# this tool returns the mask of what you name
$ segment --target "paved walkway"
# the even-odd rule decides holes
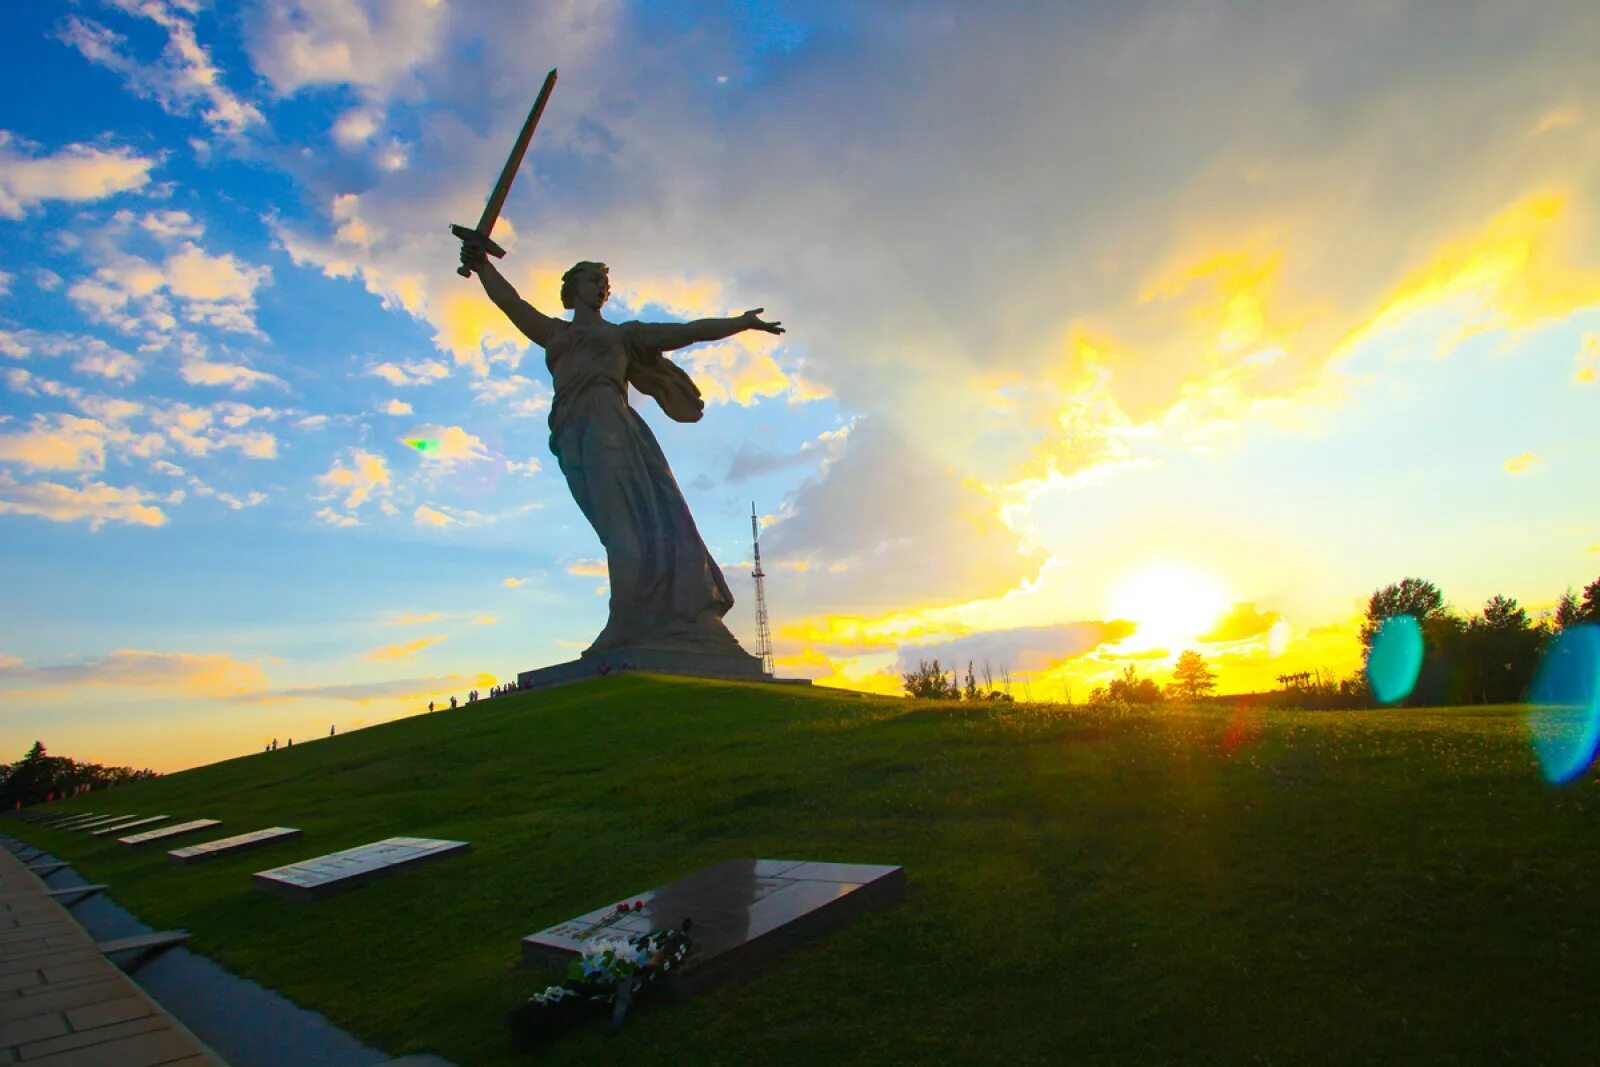
[[[47,895],[48,886],[8,849],[0,848],[0,1064],[25,1064],[29,1067],[227,1067],[223,1060],[205,1046],[95,948],[95,942],[62,905]]]

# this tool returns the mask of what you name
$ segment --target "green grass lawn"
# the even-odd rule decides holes
[[[599,1023],[547,1047],[551,1059],[641,1063],[1026,1062],[1278,1064],[1295,1063],[1593,1063],[1600,1058],[1600,778],[1546,786],[1530,751],[1522,709],[1507,707],[1317,713],[1168,708],[1120,716],[1074,708],[947,705],[753,684],[627,676],[475,704],[77,798],[58,809],[224,819],[200,840],[277,824],[304,828],[304,839],[188,868],[110,841],[7,820],[6,831],[57,852],[151,925],[192,930],[192,947],[395,1054],[428,1049],[467,1067],[512,1063],[504,1015],[548,978],[514,966],[522,935],[725,859],[745,856],[904,864],[909,897],[789,956],[757,979],[680,1005],[645,1006],[614,1036]],[[393,835],[469,839],[474,851],[318,903],[285,902],[251,887],[250,872]]]

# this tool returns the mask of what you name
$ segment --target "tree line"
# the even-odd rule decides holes
[[[155,777],[159,773],[149,769],[136,770],[131,767],[111,767],[49,755],[44,745],[37,741],[21,759],[9,765],[0,765],[0,810],[41,803],[99,789]]]
[[[1372,706],[1373,700],[1364,669],[1385,620],[1408,614],[1417,621],[1423,640],[1423,658],[1415,685],[1401,703],[1407,706],[1514,703],[1526,698],[1544,654],[1556,637],[1575,626],[1600,623],[1600,577],[1576,593],[1569,587],[1548,617],[1535,619],[1513,598],[1494,594],[1475,614],[1463,615],[1448,605],[1437,585],[1424,579],[1409,577],[1375,590],[1369,597],[1360,634],[1363,667],[1345,678],[1323,670],[1282,675],[1279,703],[1310,708],[1351,708]],[[1215,694],[1217,677],[1197,651],[1187,650],[1178,657],[1171,682],[1165,688],[1130,665],[1106,685],[1093,688],[1088,699],[1091,704],[1151,705],[1166,700],[1198,701]],[[995,689],[991,667],[984,663],[984,684],[979,687],[970,661],[964,681],[934,658],[901,675],[907,696],[936,699],[1010,700],[1010,673],[1002,668],[1003,689]]]
[[[1423,640],[1423,659],[1415,686],[1402,703],[1409,706],[1511,703],[1525,699],[1544,653],[1556,637],[1575,626],[1600,623],[1600,577],[1586,586],[1580,594],[1567,589],[1548,618],[1535,619],[1513,598],[1497,594],[1489,598],[1478,612],[1464,616],[1448,605],[1437,585],[1419,578],[1409,577],[1376,590],[1369,598],[1360,635],[1364,664],[1372,654],[1375,640],[1386,619],[1408,614],[1417,621]]]

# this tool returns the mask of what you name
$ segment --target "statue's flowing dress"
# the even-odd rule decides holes
[[[576,501],[606,549],[610,586],[609,622],[584,655],[631,647],[746,655],[721,620],[734,601],[730,590],[699,534],[682,493],[649,426],[627,402],[629,384],[652,396],[676,421],[696,421],[704,409],[698,391],[685,373],[640,341],[639,323],[581,325],[556,319],[545,353],[555,390],[550,417],[550,447]]]

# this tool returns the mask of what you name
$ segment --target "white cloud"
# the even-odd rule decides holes
[[[457,521],[451,516],[437,509],[423,504],[415,509],[413,516],[414,524],[442,528],[453,524]]]
[[[399,440],[419,454],[425,462],[441,464],[480,461],[490,458],[481,439],[457,426],[424,425],[416,428]]]
[[[168,518],[160,507],[150,503],[152,495],[136,488],[120,488],[101,482],[89,481],[76,487],[46,481],[26,483],[0,471],[0,514],[30,515],[58,522],[87,521],[92,529],[97,530],[107,522],[149,526],[163,526]]]
[[[93,20],[69,14],[61,27],[60,39],[90,61],[121,75],[135,95],[155,100],[165,111],[178,116],[197,112],[213,132],[234,138],[265,122],[260,110],[228,88],[208,49],[199,43],[192,17],[194,8],[180,0],[169,4],[159,0],[139,0],[138,4],[122,0],[119,5],[125,13],[149,20],[165,31],[167,39],[159,59],[147,61],[125,52],[128,38]]]
[[[215,451],[233,450],[247,458],[267,460],[278,456],[278,440],[270,431],[243,429],[239,416],[240,410],[268,412],[272,409],[252,409],[245,405],[223,403],[209,407],[198,407],[183,403],[171,403],[152,414],[152,422],[180,451],[192,456],[206,456]]]
[[[203,235],[204,226],[185,211],[175,210],[147,212],[139,221],[139,225],[145,230],[158,238],[167,240],[184,239],[197,239]]]
[[[361,146],[370,140],[377,130],[381,117],[374,109],[362,107],[349,110],[340,115],[332,129],[334,140],[342,147],[348,150]]]
[[[342,507],[348,512],[358,511],[369,499],[377,497],[382,504],[392,488],[391,474],[383,456],[360,448],[348,449],[343,459],[335,459],[327,472],[317,477],[317,481],[326,491],[326,497],[342,497]],[[344,515],[336,522],[332,517],[325,520],[338,525],[357,525],[353,515]]]
[[[14,331],[0,330],[0,353],[17,359],[38,356],[53,358],[71,356],[77,357],[72,364],[74,370],[121,382],[133,381],[141,371],[142,365],[135,357],[94,337],[56,332],[24,329]]]
[[[404,416],[413,414],[413,408],[411,404],[397,399],[390,399],[382,409],[382,413],[394,416]]]
[[[271,281],[270,267],[249,265],[230,253],[211,255],[187,239],[158,263],[119,249],[108,236],[93,249],[98,265],[93,274],[68,288],[68,296],[92,319],[130,333],[167,336],[177,333],[180,321],[263,337],[254,320],[256,290]]]
[[[138,155],[129,147],[100,147],[81,144],[68,144],[52,155],[38,156],[31,151],[32,147],[0,129],[0,217],[19,220],[32,208],[47,200],[90,201],[145,187],[158,160]]]
[[[392,385],[398,387],[419,385],[447,378],[450,372],[446,365],[436,360],[410,361],[403,366],[392,362],[383,362],[368,368],[366,373],[382,379]]]
[[[246,45],[255,69],[267,77],[277,92],[285,96],[307,87],[325,85],[353,85],[377,96],[387,92],[439,49],[445,35],[442,21],[447,9],[437,0],[268,0],[258,6],[246,27]]]
[[[0,296],[5,296],[10,294],[12,282],[14,281],[15,275],[4,271],[0,271]]]

